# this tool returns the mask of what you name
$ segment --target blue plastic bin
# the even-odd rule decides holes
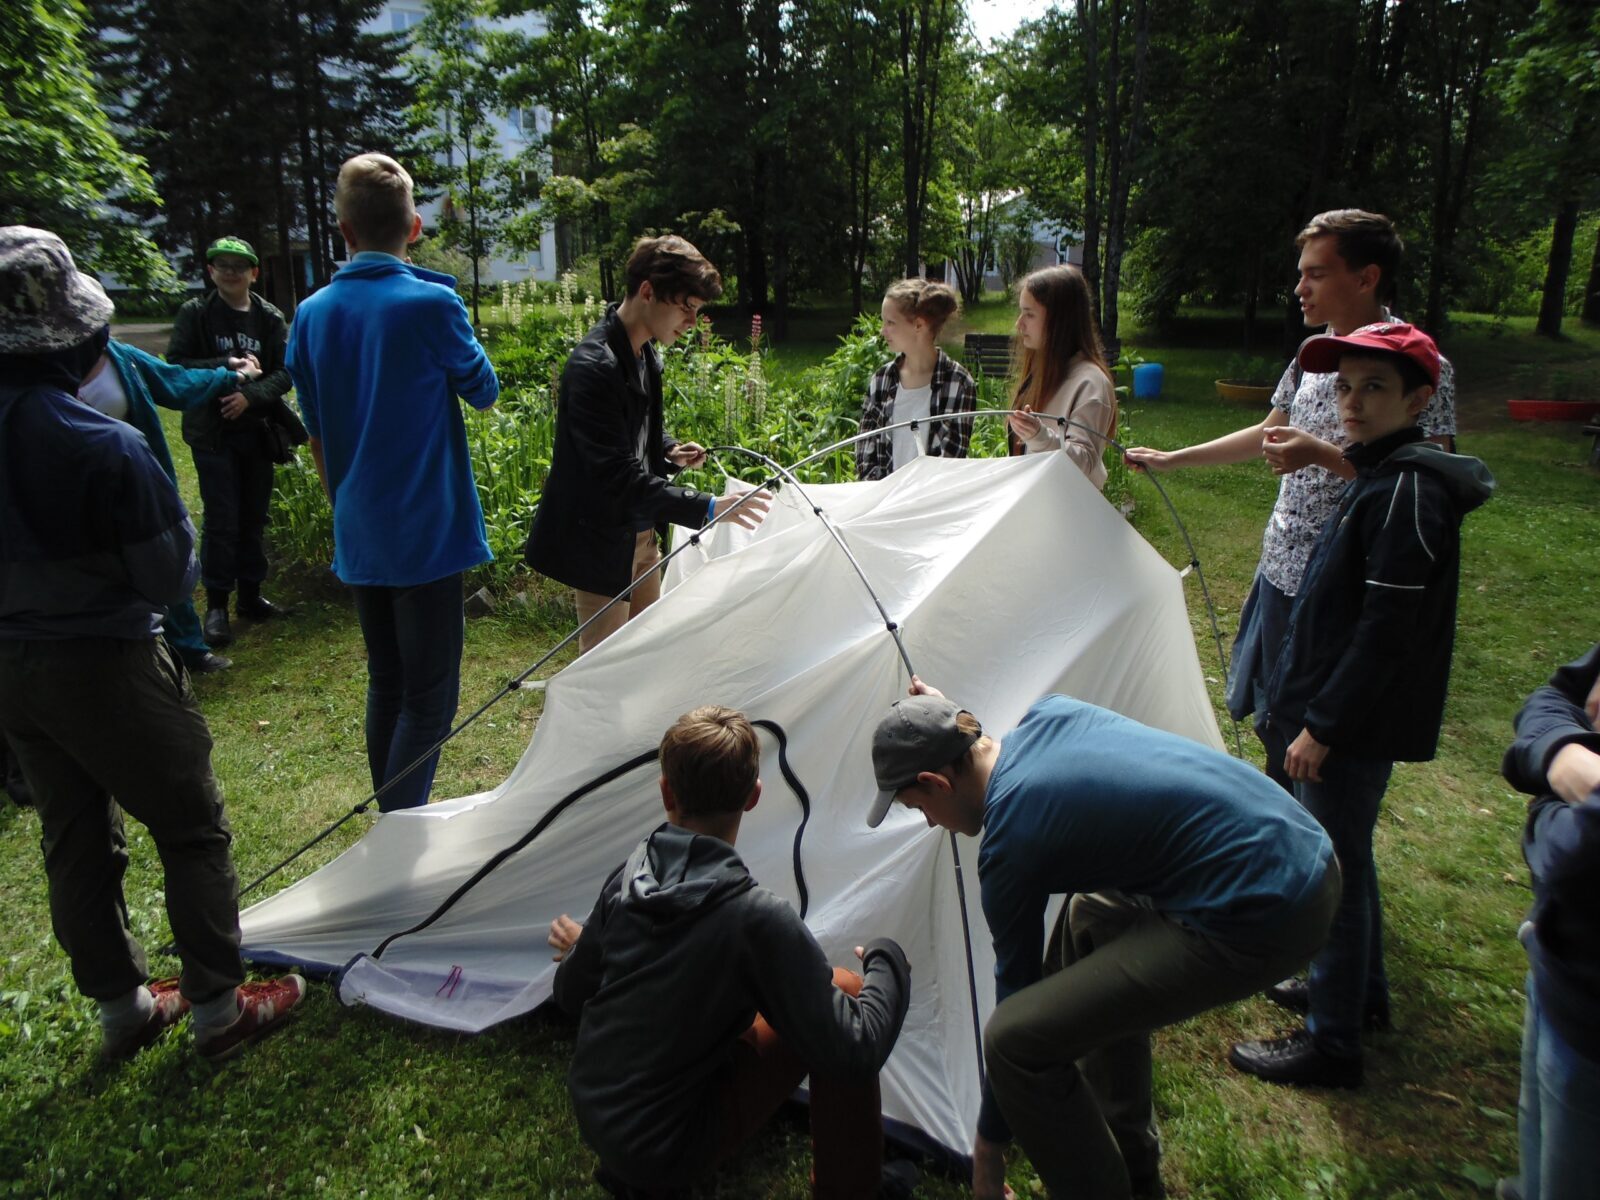
[[[1135,399],[1155,399],[1160,397],[1163,385],[1164,369],[1163,364],[1151,363],[1135,364],[1132,369],[1133,395]]]

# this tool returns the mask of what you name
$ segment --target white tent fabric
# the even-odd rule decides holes
[[[906,1025],[882,1077],[885,1115],[965,1154],[979,1103],[974,1027],[950,839],[899,808],[875,831],[863,822],[874,788],[868,747],[875,723],[908,684],[902,662],[866,587],[796,488],[784,488],[757,533],[720,527],[674,560],[663,599],[609,640],[550,679],[542,718],[520,763],[496,790],[381,817],[361,841],[322,869],[247,911],[242,919],[247,956],[343,972],[341,997],[430,1025],[474,1032],[530,1010],[548,998],[554,969],[544,935],[558,914],[587,915],[602,879],[662,817],[654,760],[642,762],[558,810],[563,798],[632,759],[648,756],[678,714],[704,703],[728,704],[784,730],[788,761],[811,806],[796,850],[803,806],[780,772],[775,737],[763,732],[763,799],[742,826],[738,848],[756,879],[799,906],[803,876],[807,923],[835,964],[853,964],[852,946],[879,934],[897,938],[913,963],[913,998]],[[1220,748],[1221,738],[1201,673],[1179,577],[1061,454],[997,460],[920,459],[882,482],[810,486],[805,493],[835,523],[902,636],[916,672],[973,711],[989,731],[1003,735],[1040,695],[1060,690]],[[993,1007],[992,953],[979,902],[975,841],[960,839],[981,1022]],[[427,918],[473,874],[542,823],[543,827],[426,928],[378,945]]]

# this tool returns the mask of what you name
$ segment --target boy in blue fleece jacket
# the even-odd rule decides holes
[[[1560,1200],[1589,1194],[1600,1175],[1600,732],[1600,648],[1598,644],[1579,660],[1558,670],[1547,684],[1532,694],[1515,720],[1517,738],[1504,757],[1503,772],[1510,784],[1531,796],[1523,844],[1534,890],[1534,906],[1518,934],[1529,956],[1519,1119],[1521,1180],[1503,1184],[1500,1194],[1531,1200]]]
[[[449,277],[404,262],[405,248],[421,234],[410,175],[388,156],[363,153],[341,167],[335,198],[339,227],[353,256],[328,285],[299,306],[286,353],[317,466],[334,511],[334,573],[352,588],[369,658],[366,734],[370,773],[383,811],[426,804],[438,754],[406,772],[448,731],[458,704],[459,666],[463,646],[462,575],[492,558],[475,485],[458,396],[477,409],[491,408],[500,393],[497,377]]]
[[[1349,443],[1344,456],[1357,472],[1322,529],[1312,553],[1267,690],[1268,719],[1288,749],[1282,764],[1298,799],[1328,831],[1343,872],[1343,896],[1327,944],[1312,962],[1308,984],[1289,981],[1268,992],[1278,1003],[1307,1012],[1306,1026],[1282,1038],[1236,1044],[1229,1058],[1240,1069],[1273,1083],[1355,1087],[1363,1081],[1361,1026],[1387,1024],[1389,1004],[1372,838],[1379,809],[1395,761],[1429,761],[1436,752],[1453,647],[1459,570],[1460,521],[1490,496],[1494,481],[1481,461],[1445,452],[1427,441],[1417,422],[1440,380],[1440,356],[1430,336],[1403,322],[1379,322],[1342,336],[1318,336],[1303,343],[1298,362],[1308,372],[1338,372],[1334,390]]]

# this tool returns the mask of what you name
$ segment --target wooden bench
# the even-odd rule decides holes
[[[963,364],[977,377],[1004,378],[1010,372],[1012,339],[1009,335],[999,334],[966,333],[962,355]]]
[[[1594,439],[1588,464],[1592,467],[1600,467],[1600,421],[1592,421],[1583,428],[1583,436],[1590,436]]]

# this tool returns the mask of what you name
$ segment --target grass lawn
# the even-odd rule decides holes
[[[1497,775],[1511,717],[1527,692],[1594,640],[1595,581],[1600,575],[1600,485],[1575,426],[1514,426],[1500,405],[1522,364],[1555,362],[1596,374],[1600,335],[1585,333],[1558,345],[1465,319],[1444,346],[1460,366],[1461,448],[1488,461],[1501,491],[1465,525],[1459,632],[1450,705],[1439,760],[1397,769],[1378,832],[1398,1030],[1372,1039],[1367,1088],[1354,1094],[1277,1091],[1231,1072],[1222,1060],[1229,1040],[1283,1029],[1283,1013],[1249,1000],[1164,1032],[1157,1039],[1156,1091],[1172,1195],[1198,1197],[1470,1196],[1515,1167],[1515,1109],[1523,959],[1513,934],[1529,897],[1517,842],[1524,806]],[[537,1015],[470,1038],[404,1025],[364,1009],[344,1009],[318,985],[292,1028],[219,1069],[198,1061],[185,1038],[169,1039],[118,1071],[97,1067],[94,1008],[76,994],[49,927],[35,816],[5,803],[0,823],[0,1196],[597,1196],[590,1155],[577,1138],[563,1082],[571,1031]],[[234,670],[196,683],[216,740],[215,766],[226,792],[241,877],[248,881],[365,797],[363,648],[350,603],[323,572],[282,572],[270,594],[300,605],[293,619],[253,628],[241,622]],[[1247,466],[1170,476],[1170,494],[1192,533],[1228,640],[1250,580],[1275,484],[1265,467]],[[1260,415],[1216,401],[1208,383],[1231,352],[1131,333],[1125,339],[1167,366],[1165,397],[1131,405],[1126,421],[1136,442],[1168,447],[1219,435]],[[567,631],[565,598],[532,581],[529,602],[469,623],[461,697],[468,712]],[[519,692],[449,747],[440,766],[438,795],[459,795],[498,783],[517,759],[539,714],[538,695]],[[802,1126],[788,1121],[758,1140],[706,1195],[804,1197],[808,1158]],[[158,864],[143,830],[130,824],[129,912],[136,932],[152,950],[167,940]],[[1175,564],[1184,561],[1183,545],[1149,484],[1136,480],[1134,524]],[[798,325],[778,354],[787,370],[819,357],[848,317],[828,314]],[[371,823],[362,816],[266,886],[273,890],[330,859]],[[1195,579],[1188,584],[1197,643],[1215,692],[1221,673]],[[1004,305],[981,305],[972,323],[998,332],[1010,320]],[[920,1196],[963,1196],[957,1183],[929,1177]],[[1033,1176],[1018,1155],[1010,1179],[1024,1198]],[[153,958],[155,974],[175,973],[175,959]],[[169,424],[181,470],[189,463]]]

